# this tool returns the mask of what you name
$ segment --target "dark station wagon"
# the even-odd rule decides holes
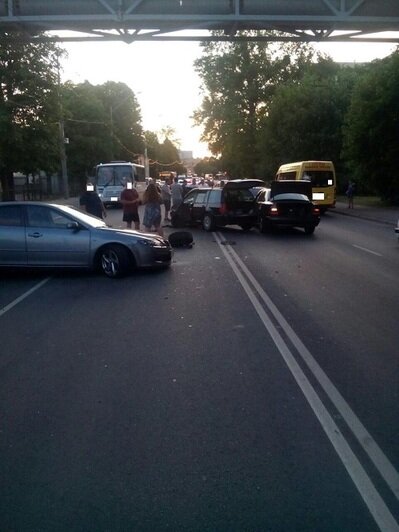
[[[226,183],[223,188],[197,188],[190,191],[184,198],[182,203],[176,211],[171,213],[172,223],[172,227],[180,227],[191,225],[201,224],[205,231],[212,231],[218,227],[222,227],[228,225],[238,225],[244,230],[248,230],[257,225],[258,219],[255,200],[252,190],[255,188],[264,186],[264,182],[260,180],[254,180],[245,179],[241,180],[231,180]]]

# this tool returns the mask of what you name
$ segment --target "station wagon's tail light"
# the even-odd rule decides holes
[[[221,215],[225,215],[227,213],[227,209],[226,204],[222,203],[219,209],[219,211]]]
[[[313,209],[313,214],[318,215],[320,214],[320,208],[316,206],[314,206]]]

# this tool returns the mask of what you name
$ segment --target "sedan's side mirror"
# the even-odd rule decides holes
[[[74,221],[69,223],[68,223],[66,227],[71,230],[76,232],[80,230],[80,226],[78,222]]]

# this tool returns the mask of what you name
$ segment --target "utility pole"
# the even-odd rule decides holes
[[[64,122],[62,115],[59,122],[60,154],[61,166],[62,178],[64,198],[69,199],[69,187],[67,169],[67,162],[65,146]]]
[[[110,105],[110,128],[111,146],[111,161],[114,160],[114,148],[113,129],[113,107],[114,106]]]
[[[69,188],[67,168],[67,160],[65,146],[65,136],[64,129],[63,110],[61,96],[60,66],[59,59],[59,53],[57,53],[58,82],[58,92],[59,114],[59,145],[61,166],[62,178],[63,190],[64,198],[67,199],[69,198]]]

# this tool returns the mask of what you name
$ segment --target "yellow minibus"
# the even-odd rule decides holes
[[[276,180],[307,180],[312,182],[312,201],[319,206],[321,212],[325,212],[329,208],[335,207],[336,199],[336,178],[334,166],[332,161],[302,161],[281,165],[276,175]]]

